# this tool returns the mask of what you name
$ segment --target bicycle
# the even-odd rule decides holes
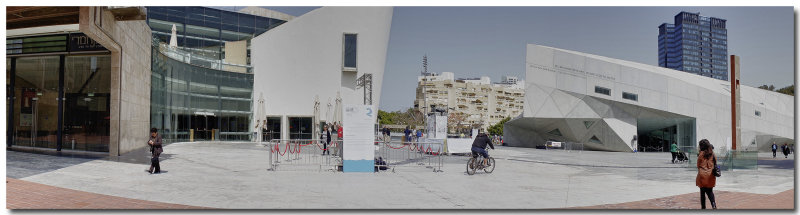
[[[479,155],[475,156],[473,156],[467,163],[467,173],[470,175],[474,175],[477,170],[481,169],[485,171],[487,173],[492,173],[496,165],[493,157],[485,158]],[[488,159],[487,163],[489,164],[488,166],[484,166],[483,162],[485,160]],[[475,159],[478,158],[480,159]]]

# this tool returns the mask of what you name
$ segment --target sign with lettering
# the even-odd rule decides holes
[[[82,33],[70,33],[69,36],[69,52],[84,51],[98,51],[107,50],[103,46],[92,39],[86,35]]]

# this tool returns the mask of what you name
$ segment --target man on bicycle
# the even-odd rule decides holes
[[[487,151],[485,149],[487,145],[487,144],[493,149],[495,148],[494,147],[491,141],[488,137],[484,132],[482,128],[479,133],[473,142],[471,150],[473,157],[477,157],[479,153],[481,155],[485,158],[483,161],[484,166],[488,166],[488,161],[489,155]]]

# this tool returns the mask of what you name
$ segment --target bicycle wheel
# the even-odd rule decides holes
[[[485,169],[482,169],[487,173],[492,173],[496,165],[495,164],[495,160],[491,157],[489,157],[487,163],[490,165],[483,168]]]
[[[475,174],[477,166],[475,158],[470,158],[470,159],[467,163],[467,172],[470,176],[471,175]]]

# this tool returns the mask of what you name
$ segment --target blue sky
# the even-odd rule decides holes
[[[531,43],[594,54],[653,65],[657,65],[657,26],[664,22],[672,23],[674,15],[682,11],[699,12],[703,15],[726,19],[728,32],[728,53],[741,56],[741,84],[752,86],[772,84],[778,88],[794,84],[794,13],[792,7],[395,7],[388,50],[384,80],[392,80],[383,82],[380,109],[391,111],[405,109],[413,106],[416,79],[421,69],[421,57],[427,53],[429,60],[429,70],[436,73],[453,72],[457,78],[488,76],[495,82],[503,75],[515,75],[525,79],[524,61],[526,44]],[[298,17],[316,7],[266,7]]]

